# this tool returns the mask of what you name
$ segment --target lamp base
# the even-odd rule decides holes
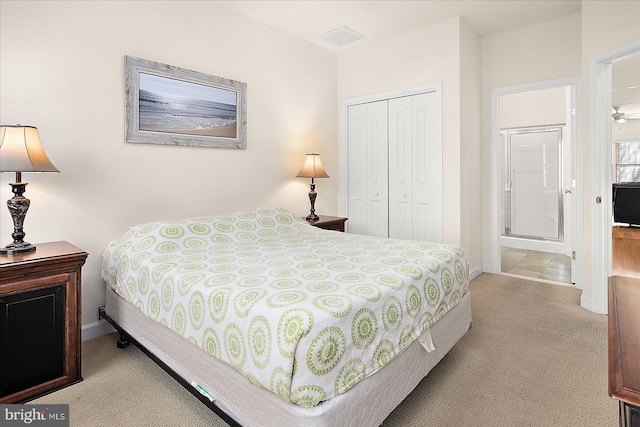
[[[311,180],[309,196],[311,208],[310,209],[310,213],[306,218],[307,221],[313,222],[318,220],[319,216],[315,214],[315,202],[317,195],[315,191],[315,187],[314,178],[311,179]]]
[[[35,251],[37,247],[23,240],[26,234],[23,229],[23,225],[25,217],[30,205],[30,200],[23,196],[27,183],[21,182],[21,173],[16,173],[16,183],[9,183],[12,188],[13,197],[6,202],[13,221],[14,227],[14,231],[11,235],[14,239],[12,243],[0,249],[0,254],[14,254]]]
[[[6,246],[7,247],[0,248],[0,254],[5,254],[10,255],[27,252],[35,251],[37,246],[27,242],[21,241],[23,242],[14,242]]]

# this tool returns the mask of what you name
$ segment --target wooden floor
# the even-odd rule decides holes
[[[640,228],[624,226],[614,226],[612,229],[612,274],[627,277],[640,278]]]

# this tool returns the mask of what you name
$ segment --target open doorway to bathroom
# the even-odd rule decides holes
[[[558,86],[503,94],[498,97],[498,121],[500,161],[500,234],[501,269],[502,273],[564,284],[572,284],[571,217],[571,193],[575,184],[572,177],[571,152],[575,121],[575,99],[572,86]]]

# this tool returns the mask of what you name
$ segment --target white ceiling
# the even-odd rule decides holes
[[[459,16],[478,34],[482,36],[581,12],[581,0],[508,0],[434,1],[430,0],[414,1],[328,1],[234,0],[218,2],[232,9],[317,45],[333,51],[339,51],[406,32]],[[328,31],[345,25],[368,38],[342,47],[336,47],[321,40],[319,36]]]
[[[464,1],[448,0],[384,1],[278,0],[230,0],[218,2],[236,11],[328,50],[338,52],[420,28],[458,16],[472,28],[478,35],[483,36],[529,25],[581,12],[581,0],[468,0]],[[625,106],[620,110],[640,110],[640,56],[614,63],[613,70],[613,106]],[[324,33],[345,25],[367,38],[341,47],[330,44],[319,37]]]
[[[628,114],[636,114],[640,113],[640,55],[636,55],[629,58],[613,63],[612,68],[612,106],[621,108],[619,111]]]

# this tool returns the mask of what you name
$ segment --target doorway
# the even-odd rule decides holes
[[[579,77],[574,77],[495,89],[492,92],[492,212],[493,231],[491,238],[493,272],[523,276],[537,280],[580,286],[578,260],[573,256],[582,243],[582,235],[576,231],[582,227],[580,206],[581,196],[580,181],[575,177],[580,176],[578,159],[582,152],[579,143]],[[526,218],[534,209],[542,213],[534,225]],[[514,169],[513,152],[518,158]],[[519,184],[512,178],[520,179]]]
[[[611,275],[612,269],[612,202],[613,163],[612,156],[612,108],[613,104],[612,93],[612,64],[640,54],[640,39],[613,49],[596,56],[591,59],[592,116],[591,149],[591,184],[592,192],[590,196],[591,204],[591,261],[590,265],[591,291],[589,296],[582,296],[581,306],[597,313],[607,313],[607,277]]]

